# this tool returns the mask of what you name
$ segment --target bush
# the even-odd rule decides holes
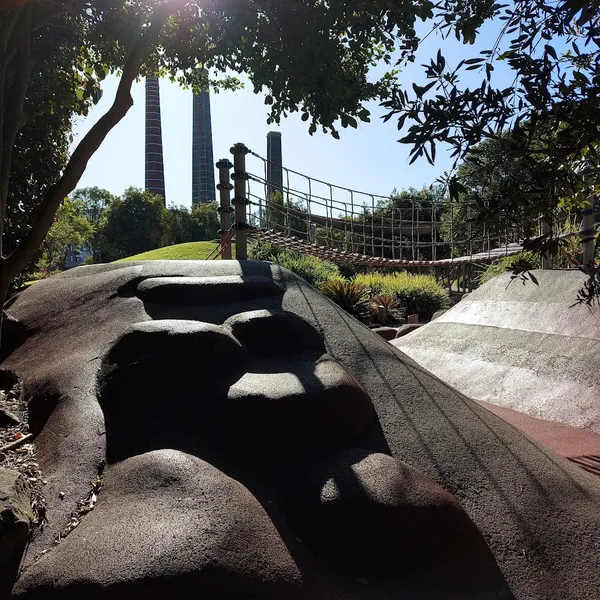
[[[371,315],[371,304],[367,287],[352,281],[341,279],[332,279],[324,283],[321,287],[322,293],[333,301],[344,310],[363,322],[369,322]]]
[[[386,310],[386,317],[387,315],[386,323],[381,324],[396,324],[401,322],[404,316],[402,310],[399,310],[399,304],[396,296],[392,294],[380,294],[372,297],[371,301],[372,317],[373,322],[379,322],[379,308],[383,306]]]
[[[386,294],[395,296],[407,314],[416,314],[425,319],[430,319],[434,312],[449,307],[449,297],[447,291],[430,275],[414,275],[403,272],[398,272],[390,274],[384,274],[376,272],[354,276],[353,281],[364,286],[374,295]]]
[[[340,278],[339,272],[337,268],[334,264],[319,259],[310,255],[302,255],[287,251],[279,256],[276,262],[283,267],[288,269],[304,279],[313,286],[319,287],[329,280]]]
[[[28,275],[28,281],[35,281],[52,277],[53,276],[62,273],[63,271],[59,269],[53,268],[43,268],[39,270],[32,272]]]
[[[277,262],[277,257],[284,251],[273,245],[274,244],[266,243],[258,240],[248,245],[248,258],[255,260]]]
[[[309,255],[281,249],[274,245],[257,241],[249,247],[249,257],[258,260],[266,260],[277,263],[295,273],[316,287],[345,310],[359,319],[364,321],[377,320],[376,310],[372,308],[372,296],[379,296],[379,303],[385,302],[390,321],[399,321],[402,317],[402,313],[417,314],[426,319],[430,318],[436,311],[449,307],[449,298],[445,289],[437,283],[432,275],[411,275],[405,272],[384,272],[378,271],[355,274],[349,281],[342,276],[340,268],[334,264]],[[343,272],[352,272],[352,269],[343,268]]]
[[[250,247],[249,252],[249,257],[256,260],[267,260],[279,264],[283,267],[288,269],[304,279],[313,286],[319,287],[327,281],[331,279],[340,279],[340,272],[335,264],[317,258],[311,255],[303,254],[287,250],[282,250],[273,245],[257,242]]]
[[[540,259],[537,253],[530,252],[523,252],[518,254],[501,258],[488,265],[486,269],[478,276],[477,280],[479,284],[483,284],[504,273],[511,270],[515,266],[519,265],[529,270],[538,269],[540,266]]]
[[[384,294],[388,292],[384,290],[384,281],[387,276],[377,271],[356,275],[352,280],[365,286],[372,295]]]

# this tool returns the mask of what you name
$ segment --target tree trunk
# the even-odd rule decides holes
[[[12,281],[33,258],[41,245],[53,222],[57,209],[63,200],[77,185],[90,159],[110,132],[123,118],[133,104],[130,91],[133,82],[137,76],[152,44],[156,39],[169,16],[184,7],[188,0],[171,0],[157,10],[148,27],[142,30],[133,44],[125,62],[113,104],[83,138],[71,156],[59,181],[48,189],[40,204],[37,217],[30,231],[15,250],[7,257],[2,256],[0,235],[0,306],[4,305]],[[6,94],[4,87],[4,72],[8,59],[6,51],[11,33],[6,26],[0,31],[0,101]],[[0,117],[0,136],[3,136],[7,124],[5,119],[6,107],[2,106]],[[4,227],[4,207],[0,207],[0,232]],[[0,142],[0,161],[4,162],[3,150],[4,144]],[[9,23],[13,25],[19,15],[17,11]],[[6,41],[5,53],[1,45]],[[0,340],[2,320],[0,315]],[[24,90],[21,84],[18,90]],[[19,102],[14,105],[19,108]]]
[[[5,123],[5,97],[6,93],[5,86],[6,74],[10,57],[9,48],[15,26],[22,10],[22,7],[17,7],[12,10],[4,25],[0,31],[0,171],[2,166],[4,157],[3,148],[3,134]],[[3,255],[3,217],[0,223],[0,259]],[[4,214],[0,202],[0,215]]]
[[[2,242],[7,205],[8,191],[12,160],[12,153],[17,134],[25,122],[23,110],[29,84],[31,70],[34,62],[31,53],[31,43],[32,23],[31,19],[32,5],[30,4],[24,8],[15,30],[16,38],[15,42],[16,48],[16,71],[14,84],[12,89],[5,99],[6,105],[4,109],[4,121],[2,131],[0,173],[0,256],[3,255],[3,246]]]
[[[60,204],[77,185],[90,159],[110,132],[123,118],[133,104],[130,92],[132,84],[139,72],[141,66],[149,51],[150,47],[160,32],[169,15],[174,11],[173,4],[179,6],[182,2],[173,2],[155,15],[149,27],[144,30],[133,44],[125,63],[113,104],[84,137],[74,151],[59,181],[48,189],[41,202],[36,219],[30,231],[11,255],[0,263],[0,281],[11,281],[33,258],[50,228]]]

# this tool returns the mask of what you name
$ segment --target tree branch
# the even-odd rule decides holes
[[[46,13],[40,15],[35,21],[36,21],[33,27],[33,32],[37,31],[46,25],[55,18],[63,15],[72,14],[82,10],[93,7],[93,2],[89,2],[88,0],[78,1],[80,0],[74,0],[69,7],[65,1],[56,2],[55,6],[47,11]]]
[[[133,104],[130,90],[133,82],[137,76],[143,62],[169,16],[187,4],[187,0],[174,0],[159,9],[148,26],[134,43],[125,62],[118,88],[112,106],[98,121],[82,139],[73,153],[59,181],[48,189],[39,207],[36,221],[28,234],[11,255],[6,258],[0,269],[0,289],[7,284],[28,264],[43,241],[51,226],[60,203],[75,187],[83,174],[89,160],[99,147],[109,133],[123,118]]]
[[[23,108],[27,92],[31,70],[34,63],[31,52],[31,24],[32,6],[28,5],[24,10],[19,21],[19,25],[16,30],[17,37],[16,42],[15,78],[5,111],[0,148],[1,157],[0,164],[0,256],[2,256],[4,224],[7,205],[8,190],[12,158],[12,152],[17,134],[24,122]]]
[[[51,20],[57,17],[67,14],[70,11],[64,10],[56,10],[48,13],[38,20],[37,21],[33,28],[33,31],[37,31],[48,24]]]

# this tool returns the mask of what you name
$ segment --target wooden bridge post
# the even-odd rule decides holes
[[[229,160],[225,159],[221,159],[215,164],[219,171],[219,182],[217,186],[219,193],[220,204],[217,210],[220,217],[220,227],[219,233],[221,238],[222,260],[232,260],[232,255],[231,240],[228,244],[227,238],[230,236],[231,224],[231,214],[232,210],[230,195],[230,191],[234,188],[230,181],[230,171],[233,166]]]
[[[580,233],[583,249],[583,258],[582,260],[583,266],[593,266],[594,261],[595,243],[594,237],[595,231],[593,200],[590,200],[590,206],[585,208],[582,212],[583,217],[582,230]]]
[[[545,270],[552,269],[552,256],[548,253],[544,253],[542,256],[542,261],[541,268]],[[550,223],[547,218],[542,218],[542,235],[547,235],[551,233]]]
[[[236,256],[237,260],[247,260],[247,232],[248,226],[246,214],[246,207],[248,203],[246,196],[246,182],[248,179],[248,175],[246,171],[246,156],[248,149],[243,143],[237,143],[230,150],[234,158],[233,163],[234,173],[230,176],[234,182],[234,197],[232,202],[234,206],[235,214],[235,222],[233,226],[235,230],[236,244]]]

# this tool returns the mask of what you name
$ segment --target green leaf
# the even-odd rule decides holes
[[[549,55],[556,60],[557,58],[557,54],[554,48],[550,45],[546,45],[545,48],[545,53]]]

